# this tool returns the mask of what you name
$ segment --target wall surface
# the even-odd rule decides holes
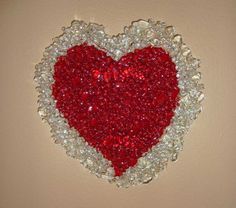
[[[171,0],[137,0],[133,1],[117,0],[25,0],[0,0],[0,116],[0,208],[94,208],[139,208],[156,207],[169,208],[173,207],[194,208],[236,208],[236,156],[235,152],[236,146],[236,100],[235,96],[236,84],[235,37],[236,1],[224,0]],[[158,179],[149,184],[127,189],[118,188],[88,173],[77,161],[66,156],[65,152],[58,146],[54,144],[51,138],[48,125],[42,123],[36,111],[37,105],[37,95],[33,81],[34,65],[40,61],[44,48],[50,44],[51,38],[60,34],[62,26],[67,26],[74,18],[97,22],[105,25],[108,33],[113,34],[121,32],[123,27],[134,20],[151,18],[165,21],[169,24],[174,25],[194,54],[201,59],[201,70],[206,89],[205,93],[204,110],[194,124],[185,139],[184,151],[180,155],[178,163],[171,163]]]

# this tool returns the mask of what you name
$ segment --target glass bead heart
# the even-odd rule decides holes
[[[53,91],[53,95],[56,100],[56,106],[68,121],[69,125],[75,128],[84,139],[92,146],[102,153],[105,158],[111,161],[115,171],[116,176],[120,176],[128,168],[134,166],[137,162],[138,158],[148,151],[152,146],[157,144],[165,129],[169,125],[178,102],[178,95],[179,91],[175,65],[168,54],[161,48],[148,46],[142,49],[138,49],[123,56],[117,61],[114,60],[103,51],[95,48],[84,43],[84,44],[70,48],[65,56],[59,57],[54,67],[54,76],[55,82],[52,87]]]
[[[56,144],[60,144],[66,151],[67,155],[79,160],[81,164],[98,177],[101,177],[118,186],[125,187],[146,183],[157,177],[170,161],[176,161],[179,154],[183,147],[184,135],[188,132],[189,128],[202,109],[201,103],[204,97],[203,91],[204,86],[201,82],[201,74],[198,70],[199,66],[199,59],[194,58],[190,50],[183,41],[181,36],[175,32],[175,28],[159,21],[149,20],[140,20],[132,22],[130,26],[124,28],[124,32],[114,36],[107,35],[103,25],[76,20],[72,21],[71,26],[62,28],[63,32],[60,36],[54,38],[52,44],[45,49],[41,62],[36,65],[35,78],[37,85],[36,89],[39,93],[38,100],[38,112],[42,119],[50,125],[52,136]]]

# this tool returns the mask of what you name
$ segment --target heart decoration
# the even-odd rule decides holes
[[[36,65],[35,79],[39,93],[39,107],[38,111],[41,117],[49,123],[53,137],[56,143],[60,144],[65,148],[68,155],[79,159],[81,163],[93,173],[100,177],[106,178],[110,182],[115,183],[119,186],[126,187],[148,182],[155,177],[163,170],[169,160],[175,161],[183,145],[183,137],[192,122],[202,110],[201,103],[204,97],[202,92],[203,84],[199,83],[201,76],[197,70],[199,66],[199,60],[193,57],[189,49],[182,41],[181,36],[175,33],[174,28],[161,22],[139,20],[124,29],[124,33],[113,36],[106,35],[103,26],[93,23],[86,24],[82,21],[74,20],[69,28],[63,28],[63,34],[53,40],[52,44],[45,50],[42,61]]]

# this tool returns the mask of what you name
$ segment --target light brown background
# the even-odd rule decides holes
[[[236,1],[176,0],[151,1],[137,0],[133,1],[115,0],[110,1],[72,0],[62,0],[58,1],[46,0],[22,0],[14,1],[0,0],[0,131],[0,208],[7,208],[100,208],[137,208],[156,207],[169,208],[173,207],[194,208],[231,208],[236,207],[236,160],[235,152],[236,144],[236,132],[235,128],[236,116],[235,104],[236,76],[235,40]],[[163,20],[170,24],[174,25],[183,36],[185,41],[202,61],[201,69],[206,89],[205,94],[204,110],[185,138],[185,146],[177,163],[171,163],[158,179],[149,184],[127,189],[118,188],[88,173],[77,161],[66,156],[65,152],[60,147],[55,145],[50,137],[48,125],[42,123],[36,112],[37,93],[34,89],[33,76],[35,63],[40,61],[44,48],[50,44],[51,38],[61,33],[60,27],[69,25],[71,20],[78,18],[87,21],[94,21],[105,25],[108,33],[115,34],[122,31],[124,25],[129,25],[132,20],[151,18],[158,20]]]

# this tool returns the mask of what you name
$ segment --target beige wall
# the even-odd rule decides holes
[[[115,0],[102,0],[98,1],[90,0],[17,0],[0,0],[0,118],[0,208],[114,208],[139,208],[154,207],[169,208],[173,207],[194,208],[231,208],[236,207],[236,130],[235,126],[236,118],[236,100],[235,96],[236,82],[235,24],[236,18],[236,1],[224,0],[161,0],[152,1],[137,0],[133,1]],[[158,179],[149,184],[127,189],[119,189],[103,180],[98,179],[80,166],[79,162],[68,157],[62,149],[54,144],[50,136],[48,125],[42,123],[36,112],[37,94],[34,89],[33,76],[35,63],[39,62],[45,47],[51,42],[51,38],[61,33],[60,28],[65,25],[69,25],[71,20],[75,18],[80,18],[86,21],[95,21],[106,26],[109,33],[115,34],[122,31],[123,26],[129,25],[132,20],[150,17],[157,20],[163,20],[175,26],[182,35],[197,57],[201,58],[203,78],[206,87],[205,94],[204,110],[185,138],[185,146],[177,163],[171,163]]]

